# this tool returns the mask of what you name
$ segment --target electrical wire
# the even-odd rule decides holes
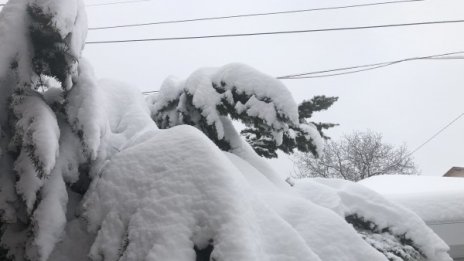
[[[410,61],[423,60],[445,60],[457,59],[459,60],[464,59],[464,57],[458,56],[451,56],[458,54],[464,54],[464,51],[459,51],[457,52],[451,52],[426,56],[416,57],[407,58],[394,61],[378,63],[368,64],[356,66],[345,67],[333,69],[322,70],[304,73],[287,75],[285,76],[276,77],[276,79],[285,80],[294,80],[312,78],[329,77],[347,74],[357,73],[370,70],[378,69],[384,67],[406,62]],[[359,69],[359,70],[337,73],[321,75],[316,75],[331,72],[335,72],[349,70],[353,69]],[[141,92],[146,95],[153,93],[158,93],[158,90],[152,90],[154,91],[149,91]]]
[[[127,39],[123,40],[112,40],[90,41],[85,43],[91,45],[94,44],[113,44],[120,43],[143,42],[168,41],[181,40],[194,40],[199,39],[220,38],[243,37],[273,35],[293,34],[308,33],[325,32],[342,31],[361,30],[370,29],[387,28],[396,27],[417,26],[424,25],[443,24],[447,24],[464,23],[464,20],[448,20],[446,21],[436,21],[422,22],[410,23],[392,24],[376,25],[368,26],[348,27],[330,28],[318,29],[296,30],[285,31],[263,32],[249,33],[227,34],[212,35],[194,36],[189,36],[158,38]]]
[[[250,17],[254,17],[276,15],[289,14],[310,12],[319,11],[338,10],[343,9],[365,7],[382,5],[395,4],[415,2],[422,2],[426,0],[402,0],[400,1],[391,1],[374,3],[351,5],[340,6],[304,9],[283,11],[260,13],[254,13],[223,16],[208,17],[188,19],[161,21],[144,23],[130,24],[109,26],[93,27],[89,27],[88,31],[89,30],[96,30],[111,29],[133,27],[137,27],[154,25],[167,24],[171,24],[193,22],[204,21],[217,20],[230,19]]]
[[[287,79],[285,80],[294,79],[298,79],[317,78],[334,76],[355,73],[372,70],[389,66],[405,62],[419,60],[430,60],[449,59],[447,60],[456,59],[463,59],[463,57],[454,57],[450,55],[464,54],[464,51],[460,51],[458,52],[452,52],[446,53],[427,56],[415,57],[408,58],[387,62],[369,64],[354,66],[331,69],[304,73],[294,74],[277,77],[277,79]],[[336,72],[340,71],[344,71],[340,73],[326,74],[323,73]],[[352,69],[359,69],[359,70],[344,72]],[[316,75],[318,74],[323,74],[325,75]]]
[[[409,157],[418,151],[434,139],[451,126],[461,118],[464,116],[464,112],[462,113],[447,124],[437,132],[424,142],[413,150],[413,151],[408,154]]]

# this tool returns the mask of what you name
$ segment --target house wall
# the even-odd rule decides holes
[[[449,171],[444,174],[444,177],[464,177],[464,168],[460,167],[454,167],[449,170]]]
[[[464,221],[455,221],[457,222],[452,222],[434,223],[428,224],[431,229],[435,231],[437,235],[441,237],[450,247],[450,256],[456,261],[460,260],[464,261]]]

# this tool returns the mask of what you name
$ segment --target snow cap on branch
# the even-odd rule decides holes
[[[159,93],[150,97],[152,116],[160,128],[168,128],[182,124],[188,124],[196,127],[201,130],[223,150],[230,151],[232,147],[231,142],[233,138],[226,135],[224,121],[229,117],[234,120],[239,120],[247,126],[248,139],[252,133],[257,141],[248,140],[258,154],[271,157],[276,156],[275,150],[279,148],[289,153],[295,148],[313,151],[317,151],[322,143],[320,136],[316,128],[311,128],[312,124],[300,124],[297,105],[288,89],[278,80],[246,65],[235,63],[218,68],[206,68],[200,69],[191,74],[184,82],[169,77],[163,84]],[[303,144],[297,146],[298,142]]]

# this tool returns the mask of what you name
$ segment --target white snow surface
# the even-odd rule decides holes
[[[376,176],[363,180],[359,181],[359,183],[381,194],[390,200],[405,206],[412,210],[428,223],[462,221],[464,221],[464,179],[460,178],[446,177],[420,176],[390,175]]]
[[[246,161],[230,153],[225,153],[228,157],[240,171],[264,204],[269,206],[286,222],[292,226],[319,257],[323,260],[386,260],[384,256],[377,252],[358,236],[353,227],[345,222],[344,218],[325,206],[317,199],[308,199],[303,197],[294,191],[294,188],[286,187],[286,189],[278,188],[273,184],[260,172]],[[321,196],[327,195],[330,191],[325,188],[320,191]]]
[[[315,144],[317,154],[322,156],[324,145],[324,140],[321,136],[316,126],[312,123],[307,123],[305,124],[300,124],[299,126],[301,130],[305,133],[305,137],[308,139],[312,139],[314,146]]]
[[[44,101],[39,96],[26,96],[21,98],[21,102],[14,108],[14,113],[19,116],[15,128],[22,145],[21,153],[18,159],[15,163],[15,170],[21,174],[17,183],[17,190],[23,196],[29,212],[31,210],[35,201],[37,192],[43,183],[36,170],[33,160],[38,161],[43,171],[42,175],[48,176],[54,167],[59,150],[59,142],[60,132],[55,115]],[[33,145],[34,149],[30,149]]]
[[[26,7],[29,0],[16,0],[12,1],[8,1],[2,9],[0,13],[0,45],[1,49],[0,56],[0,79],[4,80],[4,78],[11,72],[10,68],[11,64],[15,59],[18,60],[18,78],[23,79],[29,79],[31,74],[31,62],[29,58],[31,55],[32,51],[28,45],[28,37],[27,24],[29,20],[26,16]]]
[[[84,204],[86,217],[94,231],[101,226],[91,252],[92,260],[118,260],[195,260],[194,245],[203,249],[211,239],[215,247],[211,256],[218,260],[320,260],[290,225],[284,222],[267,206],[259,201],[251,192],[251,187],[219,149],[201,133],[193,127],[180,126],[167,130],[160,130],[149,140],[128,149],[115,156],[102,173],[101,177],[94,182],[91,193],[87,197]],[[129,242],[125,251],[117,253],[124,241]]]
[[[96,159],[101,140],[107,127],[105,123],[106,117],[101,103],[103,99],[101,88],[97,88],[97,82],[92,68],[85,59],[81,59],[79,66],[79,74],[78,81],[69,92],[67,96],[66,113],[68,120],[73,126],[74,130],[82,132],[82,140],[85,145],[86,152],[87,152],[92,160]]]
[[[42,200],[34,213],[34,219],[38,223],[34,224],[36,229],[32,244],[26,249],[26,254],[33,260],[47,261],[50,254],[54,248],[56,243],[60,240],[63,231],[67,221],[66,218],[66,207],[68,200],[65,183],[60,169],[58,169],[52,173],[48,180],[44,185],[42,191]]]

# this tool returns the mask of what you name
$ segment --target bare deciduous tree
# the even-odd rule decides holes
[[[381,134],[369,131],[365,132],[356,131],[345,136],[338,141],[327,141],[322,154],[318,158],[309,153],[299,153],[293,158],[298,170],[295,174],[296,178],[310,177],[339,178],[356,181],[377,175],[398,174],[406,174],[410,175],[419,173],[405,145],[396,148],[389,144],[383,143]]]

